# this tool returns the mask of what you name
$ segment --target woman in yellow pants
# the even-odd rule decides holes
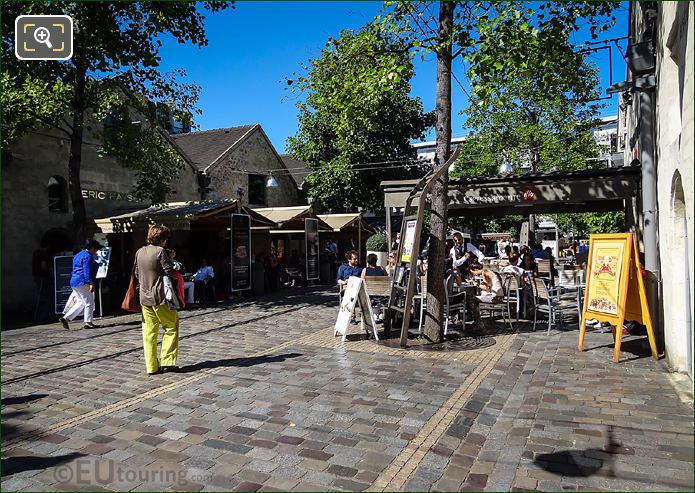
[[[148,244],[137,251],[135,257],[135,266],[134,271],[139,283],[139,293],[142,310],[142,325],[143,343],[146,367],[148,374],[155,374],[165,371],[175,370],[178,351],[178,335],[179,323],[178,312],[169,308],[166,301],[165,292],[164,276],[174,275],[174,266],[164,247],[169,239],[170,233],[169,229],[162,225],[154,225],[149,228],[147,239]],[[164,331],[162,339],[160,358],[157,358],[157,341],[160,324]]]

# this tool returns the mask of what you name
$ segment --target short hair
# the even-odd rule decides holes
[[[452,237],[453,238],[459,238],[463,240],[463,235],[459,232],[455,232]]]
[[[517,265],[517,264],[519,260],[519,255],[513,252],[509,254],[508,260],[511,266],[512,265]]]
[[[355,250],[348,250],[345,254],[345,258],[348,262],[353,255],[359,258],[359,255],[357,251]]]
[[[505,253],[509,254],[512,250],[512,246],[510,245],[506,245],[504,248]]]
[[[161,224],[155,224],[149,227],[147,236],[147,240],[148,244],[157,245],[163,241],[169,239],[170,235],[170,231],[169,228]]]
[[[368,255],[367,254],[366,260],[367,264],[371,266],[376,266],[376,264],[378,259],[376,254],[372,253]]]
[[[483,270],[483,266],[481,263],[476,260],[473,260],[469,265],[469,269],[472,270]]]
[[[93,249],[98,250],[102,249],[102,245],[97,241],[93,239],[92,239],[87,242],[86,249],[89,250]]]

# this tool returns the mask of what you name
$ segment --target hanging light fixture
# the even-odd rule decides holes
[[[271,173],[270,177],[269,175],[266,182],[266,188],[274,188],[279,186],[277,181]]]
[[[500,166],[499,170],[499,174],[507,174],[512,173],[513,169],[511,164],[505,160]]]

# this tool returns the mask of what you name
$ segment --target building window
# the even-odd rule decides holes
[[[265,189],[266,175],[258,175],[252,174],[249,175],[248,196],[248,200],[250,204],[266,205],[266,187]]]
[[[68,212],[68,188],[66,180],[60,176],[53,176],[49,179],[47,188],[48,194],[48,208],[49,212],[55,212],[64,213]]]

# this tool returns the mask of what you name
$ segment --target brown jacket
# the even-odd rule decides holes
[[[172,275],[174,272],[173,264],[163,247],[148,245],[141,248],[136,252],[135,259],[135,274],[139,282],[140,303],[144,306],[158,306],[166,303],[165,296],[165,291],[163,279],[163,275]]]

